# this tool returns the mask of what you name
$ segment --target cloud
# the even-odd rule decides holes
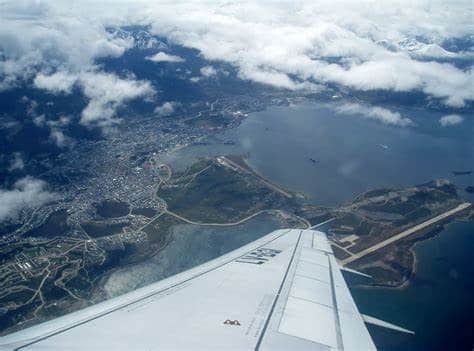
[[[155,63],[166,62],[176,63],[185,61],[184,59],[178,56],[167,54],[163,52],[160,52],[156,54],[151,56],[147,56],[146,59],[155,62]]]
[[[25,165],[24,166],[24,161],[21,154],[22,153],[16,152],[13,153],[13,158],[10,162],[10,165],[8,169],[11,172],[17,170],[23,170]]]
[[[15,218],[21,210],[28,208],[32,208],[40,206],[54,199],[55,195],[47,191],[45,182],[31,177],[26,177],[17,181],[10,190],[2,189],[0,187],[0,221],[7,219]]]
[[[200,71],[201,75],[205,77],[211,77],[217,75],[217,71],[214,67],[210,66],[205,66],[200,69]]]
[[[321,67],[327,79],[360,90],[372,90],[376,89],[402,92],[420,90],[429,95],[442,99],[445,104],[452,107],[463,107],[466,101],[474,99],[474,90],[470,88],[471,83],[474,78],[473,71],[463,72],[451,65],[432,62],[417,62],[403,56],[397,57],[388,56],[384,59],[368,61],[361,64],[351,66],[347,69],[334,65],[325,65]]]
[[[357,103],[348,103],[341,106],[336,107],[335,111],[340,114],[355,114],[359,115],[364,118],[373,119],[381,122],[385,124],[403,127],[409,126],[413,125],[413,121],[408,118],[402,117],[400,113],[391,111],[382,107],[362,105]]]
[[[36,116],[33,117],[33,122],[36,126],[40,127],[45,125],[46,123],[46,118],[44,114]]]
[[[230,2],[214,5],[210,3],[178,4],[171,6],[160,6],[159,12],[154,8],[145,9],[150,15],[153,33],[168,37],[176,43],[198,49],[206,59],[226,61],[237,67],[241,78],[290,89],[305,89],[319,83],[335,83],[359,90],[422,91],[426,94],[440,99],[449,106],[460,107],[474,98],[474,92],[469,87],[473,77],[472,69],[461,70],[450,64],[421,61],[400,43],[409,38],[415,41],[420,38],[437,45],[449,38],[467,36],[472,25],[468,14],[469,2],[459,2],[447,12],[444,4],[435,2],[427,6],[423,3],[411,2],[375,4],[371,2],[302,1],[297,3],[289,2],[240,3]]]
[[[44,127],[49,128],[49,140],[53,142],[57,147],[62,148],[72,144],[73,142],[71,138],[64,134],[62,129],[68,125],[71,121],[71,118],[67,116],[60,116],[57,120],[51,119],[46,119],[45,114],[39,115],[36,114],[35,106],[36,101],[30,101],[26,100],[30,106],[28,110],[28,115],[33,118],[33,122],[35,126],[40,127]]]
[[[451,126],[457,125],[463,122],[463,117],[459,115],[453,114],[449,114],[451,115],[446,115],[442,117],[438,120],[442,127]]]
[[[81,75],[79,81],[84,93],[89,99],[89,103],[82,112],[81,117],[81,123],[87,125],[94,123],[104,126],[117,122],[116,115],[117,109],[121,107],[128,101],[141,97],[149,97],[154,94],[154,90],[149,82],[131,79],[123,79],[113,74],[107,73],[102,73],[88,72]]]
[[[350,161],[345,161],[338,167],[337,172],[345,177],[349,177],[353,176],[355,172],[359,169],[361,163],[357,160],[348,160]]]
[[[164,105],[158,106],[154,109],[154,113],[161,117],[170,115],[175,111],[175,107],[178,105],[174,102],[166,102],[162,104]]]
[[[77,80],[77,76],[67,73],[63,71],[59,71],[51,75],[45,75],[44,73],[40,73],[35,77],[34,82],[36,88],[46,90],[54,94],[63,93],[70,93],[73,86]]]
[[[64,134],[62,130],[56,128],[52,128],[50,131],[50,139],[54,144],[60,148],[63,148],[67,146],[70,142],[69,138]]]
[[[314,1],[244,2],[230,1],[200,2],[178,1],[169,2],[125,1],[110,3],[79,2],[71,6],[66,2],[13,1],[2,4],[0,19],[0,89],[4,89],[40,72],[50,75],[60,71],[76,74],[82,71],[97,71],[98,67],[93,67],[97,58],[109,56],[116,57],[135,44],[134,39],[106,29],[130,25],[149,26],[151,33],[165,38],[169,42],[198,50],[203,58],[213,61],[221,61],[233,65],[241,78],[288,89],[318,89],[320,84],[336,84],[358,90],[419,91],[452,107],[461,107],[474,99],[472,64],[462,70],[449,63],[436,62],[435,58],[472,57],[472,48],[463,48],[458,52],[450,51],[442,45],[446,40],[467,38],[473,32],[471,1],[456,1],[447,6],[443,1],[393,1],[378,3],[371,1]],[[66,90],[70,87],[67,81],[58,78],[58,90]],[[153,56],[158,60],[174,56],[160,52]],[[46,86],[40,75],[35,84]]]
[[[76,84],[90,101],[81,114],[81,123],[86,124],[108,125],[117,121],[115,117],[118,108],[134,98],[149,96],[153,91],[150,83],[129,78],[120,78],[113,74],[101,72],[101,68],[96,66],[96,59],[104,57],[118,57],[134,45],[134,39],[130,37],[121,37],[117,32],[109,30],[109,24],[107,18],[94,16],[94,9],[87,6],[64,6],[60,3],[41,3],[34,1],[21,1],[15,2],[1,2],[0,9],[0,90],[15,87],[21,82],[31,78],[35,87],[56,94],[69,94]],[[63,145],[62,132],[57,128],[51,130],[51,140]],[[114,17],[110,25],[118,25],[117,20],[126,24],[127,20]],[[40,118],[36,122],[42,124]]]
[[[133,46],[133,41],[129,38],[121,38],[106,29],[105,19],[101,20],[89,13],[85,13],[79,6],[64,7],[60,2],[52,3],[21,0],[17,1],[5,1],[0,4],[0,90],[8,89],[17,86],[20,82],[33,77],[40,71],[48,71],[53,72],[59,69],[68,72],[77,72],[85,69],[89,69],[97,58],[106,57],[117,57],[122,55],[124,51]],[[38,84],[42,84],[40,76]],[[92,11],[91,7],[86,12]]]
[[[82,112],[80,122],[85,125],[96,124],[102,126],[107,126],[117,122],[116,115],[117,110],[127,102],[140,97],[151,97],[155,92],[149,81],[138,80],[131,78],[121,78],[114,74],[94,71],[84,71],[75,74],[60,72],[55,73],[51,75],[46,75],[40,72],[35,79],[35,86],[53,93],[70,93],[73,85],[79,86],[84,94],[89,100],[88,104]]]

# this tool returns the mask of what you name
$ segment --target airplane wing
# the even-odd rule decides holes
[[[375,347],[341,273],[325,234],[319,231],[293,229],[275,231],[243,247],[202,265],[146,287],[56,319],[0,338],[0,350],[168,350],[172,349],[201,350],[375,350]]]

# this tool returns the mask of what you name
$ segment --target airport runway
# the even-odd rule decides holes
[[[340,265],[346,265],[363,257],[373,252],[393,243],[410,235],[421,230],[426,228],[462,211],[470,207],[471,203],[466,202],[461,204],[454,208],[439,215],[391,237],[370,247],[355,254],[350,257],[340,261]]]

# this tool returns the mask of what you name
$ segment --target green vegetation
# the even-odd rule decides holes
[[[446,181],[439,180],[430,182],[414,187],[399,189],[383,189],[369,191],[355,198],[352,202],[331,211],[336,220],[331,224],[331,232],[337,235],[356,235],[361,237],[350,250],[355,253],[373,245],[407,228],[417,224],[457,206],[461,201],[458,196],[454,185]]]
[[[178,174],[160,188],[157,194],[168,203],[168,209],[190,220],[200,222],[210,222],[223,223],[237,221],[260,210],[289,207],[287,198],[274,191],[251,175],[237,171],[212,159],[199,162],[182,174]]]
[[[383,189],[369,191],[355,198],[352,202],[330,211],[336,219],[331,224],[330,233],[334,234],[334,240],[351,253],[355,254],[419,224],[458,206],[462,201],[457,194],[456,187],[448,181],[438,180],[412,187],[400,189]],[[398,241],[371,253],[350,263],[351,266],[373,276],[372,285],[398,286],[407,280],[412,273],[414,261],[413,253],[410,249],[414,243],[436,233],[436,227],[427,227],[426,229],[416,232]],[[342,254],[334,249],[335,255]]]
[[[395,244],[386,247],[350,264],[351,267],[359,271],[361,271],[372,276],[370,283],[372,285],[395,287],[399,286],[409,280],[413,273],[415,259],[414,254],[411,248],[416,242],[424,240],[437,234],[443,228],[437,225],[436,227],[424,230]]]
[[[165,214],[160,216],[156,219],[143,228],[143,231],[148,235],[148,239],[153,243],[162,244],[166,242],[168,238],[170,232],[171,226],[182,223],[183,222],[170,215]]]
[[[45,220],[43,224],[31,230],[24,235],[26,236],[51,238],[64,235],[70,228],[69,227],[67,221],[68,216],[67,211],[63,209],[54,212]]]

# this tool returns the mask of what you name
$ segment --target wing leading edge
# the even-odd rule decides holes
[[[135,291],[39,325],[0,338],[0,350],[138,350],[187,349],[199,350],[221,349],[303,350],[375,350],[375,347],[343,278],[326,237],[321,231],[292,229],[275,231],[239,249],[185,272]]]

